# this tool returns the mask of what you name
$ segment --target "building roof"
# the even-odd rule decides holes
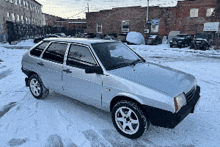
[[[110,40],[97,39],[91,38],[47,38],[43,40],[48,41],[55,41],[66,42],[75,43],[88,44],[97,43],[112,42],[116,42],[118,41]]]
[[[41,6],[43,5],[41,4],[35,0],[32,0],[35,2]]]

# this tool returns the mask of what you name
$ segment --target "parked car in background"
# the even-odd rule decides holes
[[[55,33],[55,35],[57,35],[61,37],[66,37],[65,33]]]
[[[190,48],[194,48],[199,49],[208,50],[209,48],[213,43],[213,38],[211,34],[207,33],[208,34],[204,33],[197,33],[194,39],[191,44]]]
[[[41,41],[46,38],[60,38],[60,36],[55,34],[46,34],[45,36],[41,37],[34,38],[34,43],[37,43]]]
[[[84,38],[95,38],[96,36],[96,34],[92,33],[84,33]]]
[[[127,42],[126,39],[127,34],[119,34],[117,37],[118,40],[125,43]]]
[[[153,35],[149,36],[145,41],[145,44],[150,45],[154,45],[161,44],[162,43],[162,39],[157,35]]]
[[[190,35],[186,34],[180,34],[176,35],[171,41],[170,39],[170,47],[175,47],[173,46],[180,47],[181,48],[186,47],[190,45],[193,39]]]
[[[93,38],[100,39],[102,39],[107,35],[103,34],[96,34],[96,37]]]
[[[21,66],[22,71],[26,74],[25,82],[33,96],[38,99],[43,99],[49,94],[49,90],[57,92],[111,113],[112,121],[118,132],[124,136],[130,138],[135,139],[141,136],[147,129],[150,123],[153,125],[168,128],[173,128],[179,124],[188,114],[193,113],[200,97],[200,88],[197,84],[195,77],[189,74],[167,67],[146,61],[139,55],[127,46],[119,41],[111,40],[76,38],[47,38],[35,46],[25,53],[22,59]]]
[[[117,38],[111,36],[107,36],[102,39],[106,40],[117,40]]]

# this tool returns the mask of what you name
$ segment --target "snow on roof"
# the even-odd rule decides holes
[[[72,42],[79,43],[90,44],[95,43],[110,42],[115,42],[112,40],[107,40],[92,38],[47,38],[43,40],[52,41],[57,41]]]
[[[156,35],[152,35],[148,38],[156,38],[158,36]]]

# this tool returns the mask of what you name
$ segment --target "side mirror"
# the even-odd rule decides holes
[[[85,69],[85,73],[89,73],[88,74],[90,73],[103,74],[103,71],[101,67],[99,66],[89,66],[91,67],[86,67]]]

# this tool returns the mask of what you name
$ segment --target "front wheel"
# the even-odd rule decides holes
[[[30,76],[29,81],[29,88],[33,96],[38,99],[42,99],[46,98],[49,93],[49,91],[44,85],[39,76],[35,74],[34,74]]]
[[[136,103],[128,101],[120,101],[113,107],[112,114],[112,120],[115,127],[119,133],[128,138],[132,139],[136,139],[142,135],[149,125],[149,123],[146,118],[146,117],[142,111],[138,106]]]

